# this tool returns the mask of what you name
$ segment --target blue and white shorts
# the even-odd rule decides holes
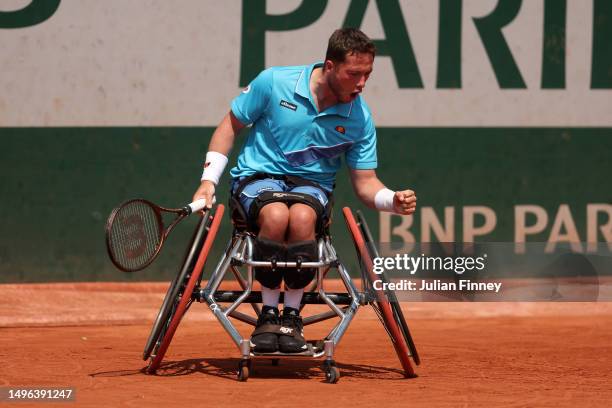
[[[290,186],[283,180],[271,178],[255,180],[244,187],[238,199],[247,215],[251,205],[258,195],[266,191],[275,192],[290,192],[307,194],[315,198],[321,203],[323,207],[327,206],[329,199],[325,189],[309,185],[303,186]],[[239,185],[242,178],[237,178],[232,180],[231,189],[233,195]]]

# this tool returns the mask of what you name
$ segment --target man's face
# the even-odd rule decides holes
[[[328,80],[328,85],[340,103],[348,103],[355,99],[362,91],[372,71],[374,58],[371,54],[363,53],[355,53],[347,55],[344,62],[338,63],[329,60],[325,61],[326,67],[329,71]]]

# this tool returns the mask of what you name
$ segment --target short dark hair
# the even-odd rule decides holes
[[[365,53],[370,54],[374,57],[376,53],[376,47],[370,38],[360,30],[355,28],[342,28],[334,31],[329,39],[328,46],[325,58],[334,62],[341,63],[345,61],[347,55],[351,55],[355,53]]]

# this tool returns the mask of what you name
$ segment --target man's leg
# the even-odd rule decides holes
[[[301,301],[305,286],[311,281],[315,270],[298,268],[285,271],[285,283],[286,287],[285,294],[283,314],[281,318],[281,335],[278,341],[279,351],[290,353],[302,352],[308,349],[303,334],[303,324],[299,312]],[[317,247],[315,239],[315,230],[317,215],[310,206],[303,204],[294,204],[289,209],[289,222],[287,236],[287,261],[296,261],[300,259],[305,262],[317,260]]]
[[[257,223],[260,228],[256,243],[259,257],[264,260],[268,260],[273,258],[277,258],[284,261],[285,254],[284,243],[289,220],[289,208],[283,203],[272,203],[263,207],[259,214]],[[280,270],[275,271],[262,268],[256,271],[259,280],[262,285],[262,298],[264,306],[268,306],[274,308],[278,308],[282,275]]]
[[[255,272],[257,280],[261,283],[263,307],[257,323],[256,328],[251,337],[251,345],[256,352],[274,352],[278,350],[278,336],[280,329],[280,313],[278,308],[280,292],[280,285],[282,281],[282,271],[265,268],[258,268]],[[285,248],[284,243],[289,217],[289,209],[284,203],[272,203],[263,207],[260,211],[257,222],[260,229],[255,245],[258,259],[263,260],[276,260],[283,261],[285,257]]]
[[[258,215],[257,222],[259,233],[255,243],[255,256],[257,260],[284,259],[285,255],[284,245],[289,215],[288,207],[282,203],[271,203],[261,208]],[[281,192],[286,189],[286,185],[283,181],[272,179],[260,179],[250,183],[243,188],[238,198],[244,210],[248,214],[257,197],[264,192]],[[255,268],[255,277],[264,287],[271,290],[264,290],[263,295],[268,301],[263,304],[273,307],[278,307],[278,289],[282,280],[282,273],[268,268]]]
[[[318,261],[318,250],[316,242],[316,226],[319,216],[311,206],[299,203],[292,205],[289,209],[289,221],[287,235],[287,256],[289,261],[300,259],[303,261]],[[304,287],[313,279],[315,270],[311,269],[303,269],[299,271],[295,270],[285,273],[285,281],[290,291],[299,291],[299,295],[295,296],[295,302],[293,296],[289,295],[289,302],[287,302],[287,293],[285,297],[285,305],[295,308],[299,308]],[[327,207],[328,201],[327,195],[322,189],[312,186],[301,186],[291,189],[291,192],[308,194],[319,201],[323,207]]]
[[[315,225],[317,220],[317,216],[315,212],[310,206],[303,204],[294,204],[289,209],[289,225],[287,237],[288,244],[288,248],[291,248],[291,253],[288,253],[288,261],[295,261],[299,255],[304,261],[312,260],[313,250],[316,251],[315,232]],[[296,283],[290,282],[292,287],[286,287],[284,306],[299,309],[301,302],[302,295],[304,291],[304,285],[310,282],[302,282],[304,279],[309,281],[313,278],[307,279],[313,273],[310,271],[300,271],[294,270]]]
[[[278,308],[282,271],[265,268],[255,268],[255,276],[262,286],[262,294],[263,306],[254,331],[251,335],[251,346],[255,352],[274,352],[278,350],[278,335],[280,328],[280,314]],[[259,228],[259,233],[255,243],[255,259],[262,260],[278,259],[283,261],[286,253],[284,244],[286,232],[288,225],[289,211],[287,206],[282,203],[271,203],[260,210],[257,221]],[[271,179],[265,179],[256,181],[246,186],[240,195],[239,199],[244,209],[248,213],[251,205],[258,195],[265,191],[284,191],[284,183]]]

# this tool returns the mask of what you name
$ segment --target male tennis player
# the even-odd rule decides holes
[[[377,177],[376,132],[369,108],[360,96],[372,71],[375,52],[374,43],[359,29],[346,28],[335,31],[330,38],[324,62],[305,66],[274,67],[264,70],[233,101],[230,110],[213,134],[206,157],[201,183],[192,200],[204,198],[210,203],[220,178],[228,161],[227,157],[240,130],[247,125],[252,125],[235,167],[231,169],[232,183],[231,192],[258,231],[255,248],[259,260],[298,261],[318,261],[316,240],[317,223],[327,220],[336,173],[344,156],[349,168],[352,185],[358,197],[369,207],[400,214],[413,214],[416,207],[416,196],[412,190],[391,191]],[[257,352],[271,352],[298,353],[307,350],[299,309],[304,289],[313,278],[316,271],[305,268],[262,268],[255,271],[256,278],[262,285],[263,309],[251,338],[253,350]],[[273,198],[269,192],[301,193],[303,200],[289,202]],[[285,286],[283,314],[278,311],[280,287],[284,280]]]

